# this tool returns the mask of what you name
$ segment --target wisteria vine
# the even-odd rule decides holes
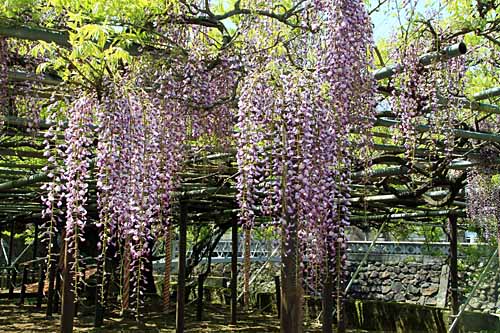
[[[325,271],[327,266],[333,271],[335,255],[338,251],[345,251],[345,227],[349,222],[349,197],[351,164],[354,157],[354,148],[362,144],[367,147],[371,141],[370,130],[374,116],[374,81],[369,70],[372,66],[370,57],[373,43],[370,20],[363,3],[359,1],[340,1],[335,3],[319,1],[313,3],[327,19],[318,35],[315,61],[307,64],[315,70],[311,73],[285,64],[284,59],[272,60],[256,66],[250,78],[244,84],[239,102],[238,127],[238,150],[237,157],[240,170],[238,184],[241,222],[250,229],[253,225],[256,213],[269,215],[282,230],[286,248],[291,234],[298,233],[300,253],[284,253],[288,255],[298,256],[304,270],[312,278]],[[333,265],[324,265],[331,260]]]
[[[465,190],[465,194],[467,202],[467,213],[469,218],[477,224],[482,233],[484,238],[488,240],[496,240],[500,239],[500,182],[495,175],[498,172],[496,167],[497,163],[498,151],[491,147],[483,147],[480,152],[479,159],[474,166],[467,170],[467,182]]]
[[[69,121],[65,133],[66,148],[54,147],[60,127],[52,129],[47,133],[46,154],[51,164],[46,171],[52,175],[43,189],[47,191],[45,215],[47,222],[47,237],[52,243],[61,220],[60,213],[65,212],[66,219],[64,227],[68,253],[75,258],[71,268],[76,277],[79,273],[79,250],[87,223],[88,178],[95,161],[96,171],[99,219],[96,225],[100,231],[100,261],[103,273],[100,296],[104,297],[105,282],[111,268],[107,263],[113,253],[120,259],[123,278],[121,291],[123,310],[132,309],[139,316],[146,280],[147,264],[151,257],[151,246],[158,237],[169,237],[172,194],[178,185],[177,173],[182,166],[188,139],[203,140],[218,138],[227,142],[230,136],[233,120],[230,101],[234,98],[236,79],[235,62],[231,59],[218,58],[201,64],[196,58],[177,63],[178,67],[160,67],[153,77],[148,70],[133,69],[119,82],[107,82],[107,92],[100,97],[88,96],[75,101],[69,111]],[[145,91],[140,87],[154,85],[156,90]],[[98,147],[92,148],[95,139]]]

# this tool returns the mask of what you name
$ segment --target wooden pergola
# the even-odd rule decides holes
[[[458,125],[453,131],[455,142],[451,157],[445,158],[445,143],[437,141],[431,151],[429,144],[429,126],[421,125],[415,129],[420,133],[412,161],[405,159],[405,147],[392,144],[392,137],[386,129],[399,123],[389,109],[378,113],[373,132],[377,142],[374,146],[374,156],[367,170],[361,162],[355,171],[351,202],[352,224],[362,228],[379,227],[386,222],[404,220],[408,223],[427,223],[436,218],[447,218],[450,232],[452,314],[458,314],[457,235],[457,219],[466,217],[465,182],[465,169],[485,162],[481,160],[481,150],[485,147],[492,147],[498,150],[500,146],[500,135],[471,128],[464,123]],[[175,224],[179,226],[180,251],[179,258],[177,317],[177,331],[182,333],[184,322],[186,259],[186,224],[224,224],[232,228],[233,252],[237,251],[238,226],[236,217],[238,210],[236,199],[235,177],[238,173],[234,150],[214,150],[202,153],[191,150],[181,174],[181,187],[173,194],[178,206],[173,212]],[[50,179],[42,169],[48,163],[43,153],[44,135],[52,124],[42,119],[34,132],[30,130],[29,119],[11,115],[5,118],[0,137],[0,229],[11,230],[11,239],[7,265],[12,265],[12,240],[16,230],[21,230],[29,223],[35,224],[37,232],[43,222],[41,216],[42,205],[40,185]],[[69,89],[61,79],[54,75],[39,75],[12,69],[9,73],[9,84],[14,95],[16,86],[28,81],[36,84],[33,93],[41,99],[68,94]],[[479,123],[500,113],[500,106],[494,103],[500,95],[500,87],[478,93],[470,99],[458,97],[450,101],[442,101],[443,105],[452,103],[467,112]],[[67,32],[59,32],[38,28],[0,24],[0,36],[35,41],[53,42],[64,48],[70,48]],[[420,61],[423,66],[465,54],[467,49],[462,42],[435,52],[422,55]],[[75,303],[64,301],[69,293],[63,293],[62,332],[71,331]],[[88,210],[91,220],[98,220],[95,180],[91,180]],[[232,321],[236,323],[236,288],[237,262],[233,259],[231,284],[232,294]],[[373,74],[380,81],[391,78],[399,69],[397,65],[380,69]],[[296,302],[295,295],[282,294],[281,302],[289,304]],[[50,270],[50,285],[49,298],[52,303],[55,272]],[[379,91],[381,100],[388,94],[386,87],[380,86]],[[137,45],[132,45],[129,50],[132,55],[137,55]],[[327,301],[324,306],[326,312],[334,306]],[[258,217],[258,223],[269,223],[265,217]],[[102,321],[102,313],[95,316],[98,323]],[[290,325],[295,325],[296,318],[289,318]],[[35,248],[40,248],[36,235]],[[495,159],[492,163],[500,163],[500,159]],[[64,140],[61,131],[59,139]],[[39,256],[35,249],[35,259]]]

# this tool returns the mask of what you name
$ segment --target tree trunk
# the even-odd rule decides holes
[[[238,256],[238,222],[235,218],[232,227],[232,246],[231,269],[231,324],[236,325],[237,321],[237,284],[238,266],[237,262]]]
[[[333,325],[333,278],[331,270],[332,268],[332,260],[331,251],[332,250],[328,249],[328,255],[326,259],[326,273],[325,280],[323,288],[322,297],[322,333],[332,333]]]
[[[186,265],[186,246],[187,218],[186,209],[182,203],[181,205],[181,209],[179,225],[179,248],[178,265],[179,263],[178,272],[177,297],[176,326],[176,333],[183,333],[184,331],[185,320],[184,317],[185,305],[185,301]]]
[[[171,264],[171,233],[172,227],[169,222],[165,235],[165,267],[163,287],[163,309],[166,313],[170,306],[170,286]]]
[[[74,289],[75,287],[73,279],[73,273],[71,267],[75,259],[74,256],[74,252],[69,253],[68,248],[68,243],[67,240],[64,244],[65,252],[64,250],[63,278],[63,285],[62,289],[63,293],[62,297],[61,318],[61,322],[60,333],[69,333],[73,332],[73,323],[75,311],[75,298]]]
[[[123,257],[122,259],[123,265],[122,270],[123,268],[123,279],[122,300],[122,315],[129,309],[130,303],[130,281],[131,277],[130,266],[130,253],[129,242],[127,241],[125,245],[125,249],[123,253]]]
[[[451,214],[448,219],[449,223],[450,239],[450,278],[451,300],[451,308],[452,316],[457,315],[459,312],[458,286],[458,274],[457,259],[458,261],[457,252],[457,217]],[[458,324],[451,333],[459,333]]]
[[[336,287],[337,290],[336,295],[336,302],[337,324],[337,333],[345,333],[346,329],[344,311],[344,283],[343,268],[342,255],[343,257],[342,245],[340,242],[336,242],[336,282],[337,280]]]
[[[283,229],[282,250],[281,256],[282,260],[281,277],[281,309],[280,313],[281,325],[281,333],[303,333],[302,320],[300,281],[298,274],[297,252],[298,248],[297,229],[295,222],[288,221],[288,240],[286,237],[287,233]]]
[[[244,305],[247,310],[250,306],[250,281],[251,259],[251,229],[245,229],[244,238],[245,236],[244,255],[244,293],[243,295]]]

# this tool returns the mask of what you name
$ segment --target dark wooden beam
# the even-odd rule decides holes
[[[43,296],[45,280],[45,266],[43,263],[39,265],[39,275],[38,284],[37,295],[36,308],[37,310],[41,310],[43,301]]]
[[[333,258],[331,249],[327,250],[328,255],[325,264],[326,270],[322,293],[322,333],[333,333],[333,312],[334,308],[333,299],[333,278],[332,269],[333,267],[332,262]]]
[[[52,261],[48,263],[49,267],[48,269],[49,273],[48,290],[47,297],[47,301],[46,318],[48,319],[52,318],[53,310],[54,295],[56,291],[54,290],[55,276],[57,272],[57,267],[56,263],[54,259],[52,259]]]
[[[185,324],[185,303],[186,271],[187,230],[187,214],[186,209],[183,203],[181,203],[180,213],[179,230],[179,240],[178,271],[177,297],[176,318],[176,333],[183,333]]]
[[[21,25],[14,25],[0,24],[0,35],[3,36],[34,41],[44,41],[48,43],[52,43],[53,42],[58,45],[65,47],[70,47],[71,45],[69,42],[69,34],[66,32],[54,30],[50,30],[41,28],[30,27]]]
[[[28,269],[25,265],[23,269],[23,270],[21,286],[20,294],[19,305],[23,305],[25,300],[26,294],[26,285],[28,282]]]
[[[74,278],[71,266],[72,266],[75,260],[74,253],[68,251],[68,243],[69,242],[65,241],[64,261],[62,275],[63,275],[62,286],[62,303],[61,310],[60,333],[73,333],[73,326],[75,311],[75,295],[74,290],[76,287],[73,280]]]
[[[50,43],[54,43],[65,48],[71,48],[72,46],[69,40],[69,34],[67,31],[55,30],[51,30],[41,27],[37,27],[15,24],[2,23],[4,24],[0,24],[0,36],[5,36],[5,37],[22,39],[34,41],[44,41]],[[123,48],[131,54],[129,55],[137,56],[141,54],[142,50],[151,51],[153,50],[158,51],[163,51],[167,53],[171,53],[171,48],[165,48],[163,49],[149,45],[141,45],[136,43],[133,43]],[[113,46],[109,39],[104,48],[108,48]],[[179,48],[178,48],[179,52],[186,52]]]

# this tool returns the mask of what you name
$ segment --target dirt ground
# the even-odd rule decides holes
[[[275,315],[268,315],[255,312],[251,313],[239,313],[238,325],[234,326],[228,324],[230,320],[230,310],[228,306],[220,305],[208,305],[204,313],[203,321],[199,322],[194,320],[195,308],[190,306],[186,310],[186,327],[185,332],[197,333],[206,332],[253,332],[257,333],[268,332],[279,332],[279,321]],[[119,317],[117,313],[112,313],[107,316],[103,328],[93,328],[93,315],[79,315],[75,320],[75,332],[121,332],[125,333],[132,332],[175,332],[175,312],[167,314],[153,313],[145,315],[142,326],[138,324],[135,319],[131,318],[126,319]],[[55,315],[52,319],[45,319],[45,307],[40,311],[36,311],[34,305],[27,304],[20,306],[11,301],[5,300],[0,300],[0,332],[59,332],[59,315]],[[320,327],[317,323],[313,324],[308,323],[306,332],[320,332]]]

